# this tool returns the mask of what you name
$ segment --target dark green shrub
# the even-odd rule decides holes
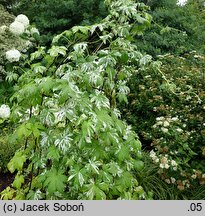
[[[136,38],[138,47],[141,51],[149,54],[156,58],[157,55],[170,53],[176,55],[181,55],[192,50],[197,50],[198,52],[205,53],[205,49],[204,42],[205,38],[204,27],[205,23],[204,6],[204,2],[202,1],[189,0],[185,6],[179,6],[176,4],[177,0],[156,0],[148,1],[144,0],[151,8],[150,13],[153,17],[153,23],[149,29],[141,35]]]
[[[41,34],[41,43],[46,44],[50,44],[53,37],[61,32],[70,28],[76,25],[89,25],[94,23],[98,23],[102,18],[106,17],[107,13],[108,13],[105,7],[103,0],[85,0],[87,1],[81,0],[48,0],[40,1],[42,0],[33,1],[31,5],[30,0],[21,0],[16,6],[12,8],[12,12],[16,15],[23,13],[23,14],[27,15],[31,22],[35,24],[38,28]]]
[[[131,90],[128,101],[129,105],[124,108],[125,117],[129,123],[131,123],[139,133],[142,142],[148,150],[154,149],[150,153],[154,163],[158,164],[159,168],[159,173],[164,180],[168,183],[177,185],[180,190],[187,188],[205,184],[205,147],[204,112],[205,108],[204,69],[204,56],[193,52],[183,57],[176,57],[172,55],[161,56],[160,59],[163,63],[161,69],[156,69],[157,62],[152,63],[153,71],[148,68],[144,70],[139,70],[132,78],[129,84]]]

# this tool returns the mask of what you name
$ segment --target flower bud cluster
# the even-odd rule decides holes
[[[178,164],[177,164],[175,160],[172,160],[168,159],[168,155],[161,155],[157,156],[156,153],[156,151],[155,153],[152,149],[150,152],[150,156],[154,163],[159,163],[159,167],[162,169],[169,169],[171,166],[173,170],[176,171],[177,169]]]

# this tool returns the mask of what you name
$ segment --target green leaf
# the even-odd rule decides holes
[[[63,173],[63,171],[59,169],[60,170],[58,170],[54,168],[53,168],[46,173],[46,177],[47,177],[44,183],[44,187],[47,187],[48,192],[51,194],[56,193],[54,192],[58,192],[62,193],[64,191],[65,183],[67,179],[67,178]]]
[[[22,184],[24,183],[24,176],[22,175],[16,175],[15,179],[13,183],[13,187],[17,188],[15,189],[20,189]]]
[[[49,56],[56,57],[60,54],[64,56],[66,55],[67,48],[64,46],[52,46],[51,49],[48,50],[48,53],[51,55]]]
[[[15,98],[16,96],[18,103],[23,102],[28,106],[36,106],[37,104],[41,104],[42,98],[41,96],[39,87],[37,83],[30,82],[30,83],[25,85],[13,96]]]
[[[34,200],[34,198],[35,192],[33,190],[29,190],[29,192],[26,197],[28,201],[29,200]]]
[[[125,125],[124,124],[121,120],[117,119],[115,119],[115,126],[118,131],[122,134],[125,129]]]
[[[99,94],[93,95],[92,94],[91,103],[94,103],[98,109],[106,108],[110,108],[110,103],[108,98],[104,95],[100,93]]]
[[[80,32],[86,35],[88,35],[88,31],[90,30],[90,27],[86,26],[74,26],[72,29],[73,33],[75,33],[79,31]]]
[[[108,75],[109,80],[112,81],[113,81],[116,74],[116,70],[115,69],[111,67],[107,67],[106,70],[106,71]]]
[[[115,162],[111,162],[109,165],[108,172],[109,172],[114,176],[118,176],[116,175],[121,176],[123,172],[119,165]]]
[[[143,170],[144,166],[144,162],[140,160],[136,160],[138,161],[134,161],[134,167],[136,171],[140,171]]]
[[[60,157],[60,155],[58,149],[57,150],[56,146],[53,145],[49,147],[47,155],[47,159],[54,159],[58,161]]]
[[[31,69],[35,72],[34,73],[38,74],[38,73],[42,74],[48,69],[46,67],[41,65],[40,63],[36,63],[36,64],[31,65]]]
[[[5,189],[0,193],[1,195],[0,199],[3,200],[11,200],[13,198],[15,191],[13,188],[8,187]]]
[[[16,130],[15,133],[19,140],[20,139],[21,139],[25,137],[29,137],[31,135],[32,131],[28,129],[27,124],[23,123],[25,124],[20,125]]]
[[[113,35],[110,33],[111,34],[104,35],[99,37],[105,45],[107,42],[107,41],[111,40]]]
[[[45,129],[43,125],[42,126],[39,122],[35,122],[37,123],[32,124],[31,129],[35,138],[39,138],[41,131]]]
[[[136,139],[132,139],[134,140],[130,140],[130,143],[133,148],[137,151],[139,151],[140,150],[142,145],[140,141]],[[128,139],[127,141],[129,142]]]
[[[109,184],[105,183],[106,182],[102,182],[98,184],[98,187],[102,190],[108,192],[109,190],[109,186],[110,188]]]
[[[78,43],[73,46],[74,50],[77,52],[82,53],[86,50],[87,46],[87,43],[83,42],[84,43]]]
[[[10,82],[18,80],[19,75],[17,73],[11,72],[7,72],[6,75],[6,81]]]
[[[171,28],[167,26],[166,27],[161,29],[160,34],[169,33],[171,30]]]
[[[12,173],[16,170],[21,171],[23,167],[24,163],[26,160],[26,154],[25,156],[24,152],[16,152],[14,156],[10,161],[7,166],[10,172]]]
[[[147,20],[146,19],[142,17],[138,14],[137,13],[135,17],[136,19],[139,23],[143,23]]]
[[[83,186],[89,176],[86,176],[87,172],[88,172],[87,169],[83,168],[82,170],[81,167],[78,165],[73,166],[70,170],[70,175],[67,181],[69,182],[70,180],[70,183],[72,179],[72,182],[73,186],[77,189],[78,187],[78,189]]]
[[[45,47],[40,47],[38,50],[31,54],[31,56],[30,60],[33,61],[33,60],[41,57],[45,55]]]
[[[97,117],[99,126],[102,128],[102,126],[106,127],[110,126],[109,127],[113,126],[114,123],[112,119],[106,110],[100,109],[102,110],[96,110]]]
[[[74,91],[70,86],[69,82],[65,80],[60,80],[59,85],[54,88],[54,89],[52,90],[56,92],[57,90],[59,97],[59,103],[62,104],[67,100],[72,97],[73,98],[77,97],[77,95],[78,97],[77,92]],[[60,94],[59,92],[60,89]]]
[[[137,159],[139,159],[139,160],[143,158],[143,156],[141,151],[138,151],[136,155]]]
[[[120,58],[120,63],[122,64],[126,64],[128,62],[129,58],[128,54],[125,52],[123,52]]]
[[[50,90],[51,92],[56,83],[55,80],[50,77],[46,77],[44,78],[43,78],[39,81],[41,81],[39,84],[39,86],[41,93],[48,94],[50,93]]]
[[[78,180],[80,184],[81,188],[84,183],[84,181],[85,181],[83,176],[81,172],[79,172],[78,175]]]
[[[98,187],[96,185],[94,189],[96,200],[105,200],[106,198],[106,194]]]
[[[89,200],[94,200],[92,199],[101,200],[105,200],[106,198],[106,194],[98,187],[93,183],[92,184],[86,185],[88,189],[87,193],[86,191],[86,196],[87,196]]]
[[[143,56],[140,60],[140,62],[139,62],[141,67],[142,67],[146,65],[152,61],[152,56],[148,55]]]
[[[113,182],[113,176],[107,171],[107,167],[105,167],[103,171],[100,171],[100,175],[99,176],[101,180],[102,178],[102,181],[109,184],[110,186]]]
[[[94,132],[95,128],[92,121],[90,120],[86,121],[84,121],[82,125],[82,136],[87,140],[85,141],[89,141],[85,138],[89,137],[90,138]]]
[[[16,193],[15,200],[25,200],[26,199],[25,194],[25,192],[22,188],[20,191],[19,189]]]
[[[99,174],[99,166],[103,165],[102,164],[100,161],[96,161],[95,158],[90,160],[89,158],[89,164],[86,166],[92,169],[95,173]]]
[[[127,104],[128,104],[128,100],[126,94],[121,93],[117,93],[117,97],[120,103],[125,102]]]
[[[130,155],[129,153],[129,149],[128,146],[121,146],[117,154],[117,156],[120,161],[125,161],[123,160],[129,159]]]
[[[127,188],[131,188],[132,184],[133,178],[132,174],[128,172],[124,172],[122,176],[117,180],[116,181],[116,185],[121,186],[123,186],[121,187],[125,190]]]
[[[37,122],[33,123],[29,122],[23,124],[18,127],[15,133],[17,137],[21,139],[25,137],[29,137],[33,132],[33,134],[35,138],[39,138],[40,134],[41,131],[45,129],[44,126]]]

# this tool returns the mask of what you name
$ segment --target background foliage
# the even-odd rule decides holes
[[[10,9],[15,15],[23,13],[23,14],[27,15],[31,22],[31,23],[35,23],[39,30],[42,36],[40,41],[45,44],[50,43],[53,36],[60,33],[65,30],[70,28],[76,25],[89,25],[93,23],[98,22],[107,15],[107,11],[105,6],[103,0],[88,0],[84,1],[80,0],[48,0],[42,1],[38,0],[36,1],[32,1],[32,5],[30,0],[20,0],[15,6]]]
[[[186,5],[182,7],[177,5],[175,0],[171,0],[167,1],[161,0],[157,1],[154,0],[150,1],[145,1],[151,8],[150,13],[153,17],[153,23],[150,29],[145,32],[145,33],[138,37],[137,44],[141,51],[146,52],[155,57],[158,55],[163,54],[169,53],[177,55],[181,55],[192,50],[197,50],[204,54],[204,42],[205,38],[204,27],[205,22],[204,13],[204,8],[203,1],[188,0]]]

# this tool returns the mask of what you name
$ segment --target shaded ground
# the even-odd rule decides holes
[[[13,182],[14,176],[13,174],[9,173],[0,173],[0,193],[2,191]]]

